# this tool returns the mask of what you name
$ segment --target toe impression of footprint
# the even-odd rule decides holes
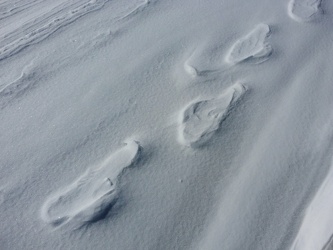
[[[209,141],[214,134],[220,127],[223,121],[227,117],[231,110],[246,91],[246,87],[239,83],[237,83],[227,89],[218,97],[196,101],[188,105],[181,113],[179,129],[179,140],[182,144],[193,148],[202,146]]]
[[[84,225],[97,221],[104,218],[117,200],[119,191],[117,183],[124,169],[134,165],[137,161],[141,151],[141,147],[137,141],[128,141],[124,147],[114,153],[106,159],[96,168],[88,169],[84,174],[71,184],[47,199],[42,208],[42,219],[54,227],[59,227],[69,223],[75,228],[79,228]]]

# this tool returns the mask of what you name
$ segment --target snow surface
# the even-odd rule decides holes
[[[310,250],[333,249],[332,177],[333,137],[333,73],[331,69],[333,49],[333,1],[303,0],[268,1],[260,0],[210,0],[70,0],[2,0],[0,4],[0,202],[0,249],[125,249],[274,250]]]
[[[331,169],[325,180],[319,190],[318,190],[317,194],[307,209],[299,232],[295,240],[291,249],[300,249],[304,250],[311,249],[331,249],[332,245],[331,241],[333,233],[333,205],[329,202],[333,190],[332,169]],[[323,248],[323,242],[327,242],[326,243]]]

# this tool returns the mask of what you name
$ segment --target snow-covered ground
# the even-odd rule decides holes
[[[0,7],[0,249],[108,249],[125,250],[129,249],[270,250],[325,250],[333,248],[333,75],[332,66],[333,46],[333,2],[322,0],[248,0],[210,0],[2,0]]]

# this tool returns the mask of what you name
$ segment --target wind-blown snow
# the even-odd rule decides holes
[[[333,3],[329,1],[291,0],[281,1],[173,0],[58,0],[5,0],[0,2],[0,173],[0,249],[126,249],[274,250],[326,250],[332,247],[332,214],[333,100],[332,43]]]

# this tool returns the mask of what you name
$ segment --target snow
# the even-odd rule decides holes
[[[332,173],[331,169],[327,176],[322,185],[319,189],[315,197],[306,210],[305,215],[298,234],[297,235],[291,249],[331,249],[331,241],[333,232],[332,221],[332,203],[329,202],[332,192],[333,188]]]
[[[311,250],[330,249],[333,232],[331,211],[333,139],[333,73],[331,69],[333,5],[330,1],[298,0],[275,1],[253,0],[249,1],[151,0],[75,0],[69,1],[5,0],[0,2],[0,208],[0,249],[213,249],[233,250],[244,249],[290,249]]]

